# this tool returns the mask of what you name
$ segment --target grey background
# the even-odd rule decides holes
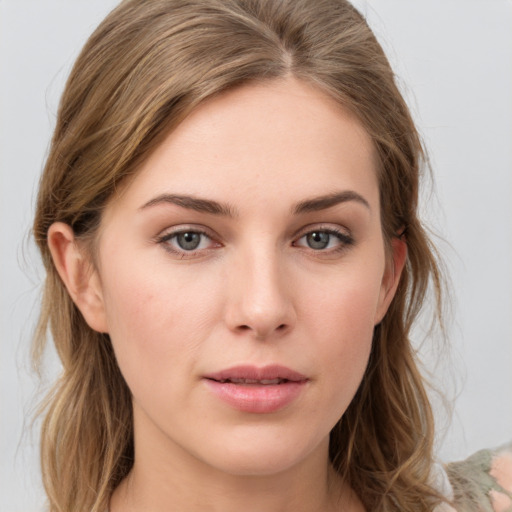
[[[453,309],[446,347],[437,335],[422,344],[422,354],[437,386],[447,395],[453,414],[451,421],[437,394],[433,394],[439,426],[438,454],[442,461],[465,457],[479,448],[498,445],[512,438],[512,161],[512,1],[508,0],[360,0],[355,3],[365,13],[389,55],[431,155],[436,187],[427,187],[422,208],[431,226],[447,241],[439,243],[452,279]],[[39,480],[37,452],[37,426],[30,428],[30,418],[40,392],[48,387],[59,366],[51,355],[41,383],[31,374],[28,359],[30,341],[37,312],[37,301],[42,275],[33,244],[27,241],[37,184],[54,122],[59,95],[77,52],[99,21],[117,2],[110,0],[0,0],[0,512],[40,511],[44,500]],[[415,335],[422,338],[421,327]]]

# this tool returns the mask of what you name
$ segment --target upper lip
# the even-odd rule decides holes
[[[219,381],[225,381],[235,379],[240,379],[256,381],[278,379],[296,382],[307,381],[307,377],[300,373],[284,366],[278,365],[271,365],[262,367],[258,367],[250,365],[239,365],[216,372],[205,375],[204,378]]]

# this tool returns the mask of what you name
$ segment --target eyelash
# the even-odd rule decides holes
[[[304,247],[304,249],[313,251],[315,254],[325,256],[332,254],[337,254],[346,250],[355,243],[352,236],[335,228],[319,226],[313,229],[309,229],[301,234],[294,243],[294,245],[302,239],[314,233],[320,233],[329,235],[330,237],[334,236],[338,239],[339,243],[336,247],[328,249],[314,249],[310,247]]]
[[[159,236],[156,240],[156,242],[162,245],[166,251],[178,256],[182,259],[188,258],[192,258],[200,254],[215,248],[215,247],[186,251],[185,249],[173,247],[170,242],[175,239],[180,235],[189,234],[196,234],[211,240],[217,247],[221,247],[220,242],[214,242],[214,238],[206,231],[197,227],[189,227],[187,228],[181,229]]]
[[[213,236],[208,232],[198,227],[187,227],[163,235],[156,238],[156,242],[162,245],[166,251],[174,255],[180,256],[180,259],[192,258],[223,245],[219,242],[216,242]],[[312,252],[316,255],[326,256],[340,253],[346,250],[355,243],[352,236],[339,230],[329,227],[324,227],[320,226],[303,232],[295,238],[292,245]],[[186,250],[182,248],[173,247],[170,242],[179,236],[189,234],[199,235],[208,239],[216,245],[212,247],[191,250]],[[296,244],[302,239],[314,233],[319,233],[326,234],[330,237],[334,236],[338,239],[339,244],[333,248],[321,249],[316,249]],[[329,244],[332,242],[329,238]]]

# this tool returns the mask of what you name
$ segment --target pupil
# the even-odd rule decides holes
[[[324,232],[313,232],[307,235],[307,242],[310,247],[314,249],[325,249],[329,242],[329,234]]]
[[[194,250],[199,246],[200,242],[200,234],[192,232],[184,232],[186,233],[181,233],[177,235],[177,240],[178,244],[182,249],[187,250]]]

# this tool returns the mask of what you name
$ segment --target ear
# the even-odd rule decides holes
[[[400,280],[401,274],[405,265],[407,254],[407,245],[404,237],[393,237],[391,244],[391,257],[387,264],[382,281],[378,305],[375,318],[375,325],[379,324],[383,319],[396,292]]]
[[[81,312],[88,325],[97,332],[108,332],[103,296],[101,284],[98,273],[80,248],[75,238],[72,228],[67,224],[60,222],[56,222],[48,229],[48,245],[56,268],[71,298]]]

